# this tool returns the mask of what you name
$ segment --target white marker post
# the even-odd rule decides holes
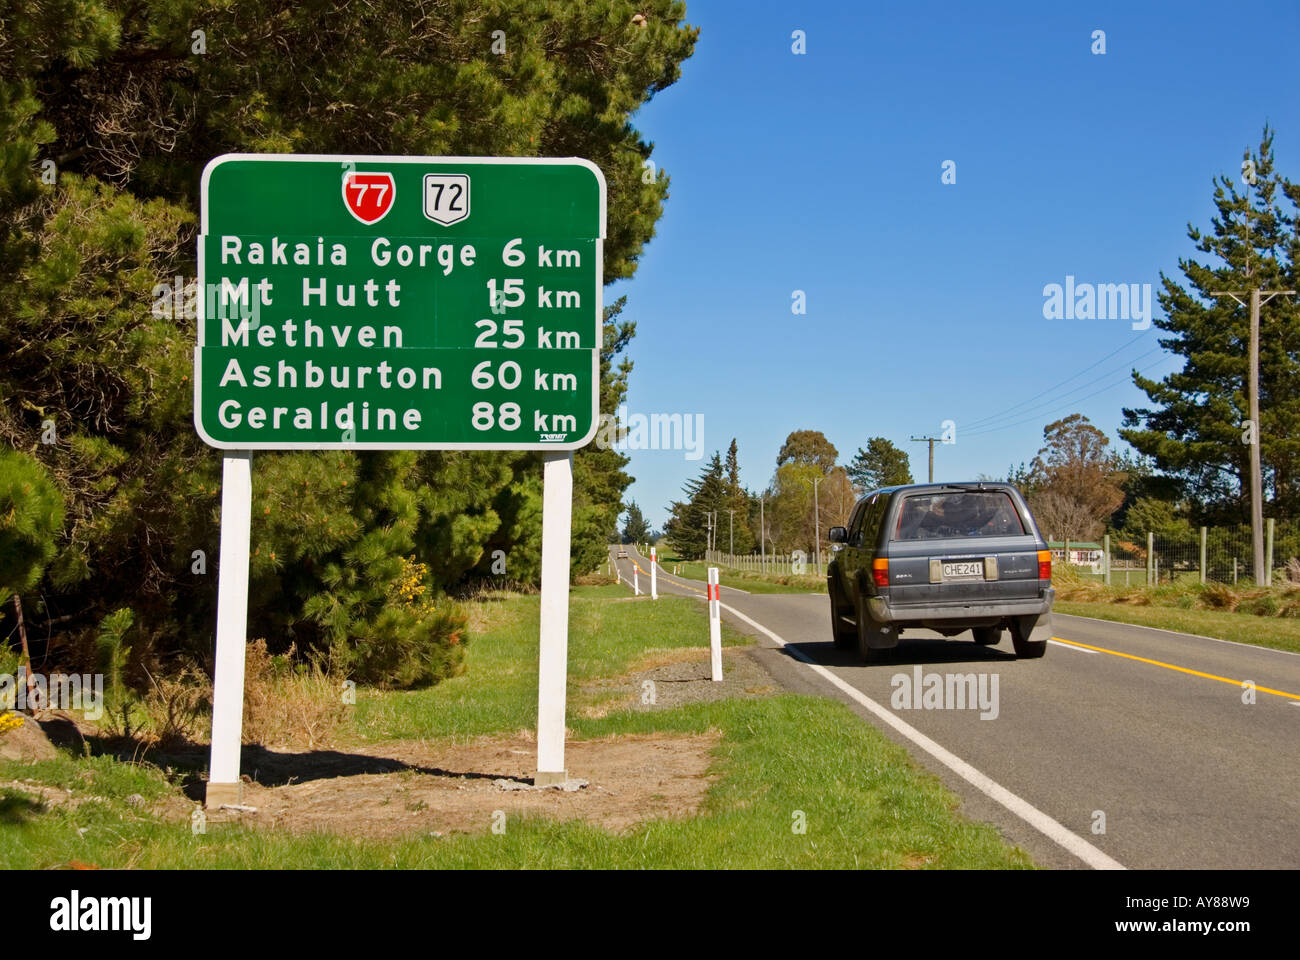
[[[634,563],[634,575],[633,579],[634,595],[638,596],[640,595],[639,586],[639,567]]]
[[[723,681],[720,627],[720,597],[719,574],[718,568],[711,566],[708,570],[708,593],[710,632],[711,669],[712,681],[719,682]]]
[[[534,781],[535,785],[551,785],[568,780],[564,757],[567,668],[567,640],[572,499],[572,452],[543,454],[543,496],[538,717],[538,765]]]
[[[205,793],[205,804],[208,809],[217,809],[226,804],[239,804],[243,798],[240,772],[247,616],[251,507],[251,451],[230,451],[223,459],[222,505],[218,575],[218,597],[209,778]]]
[[[650,558],[651,568],[650,572],[651,578],[651,595],[652,599],[657,599],[657,573],[656,569],[657,561],[657,555],[656,548],[651,547],[650,554]]]

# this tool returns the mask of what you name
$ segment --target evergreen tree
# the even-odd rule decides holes
[[[618,450],[593,443],[574,453],[574,516],[571,555],[571,574],[576,577],[600,566],[605,561],[607,533],[616,531],[623,495],[633,479],[624,469],[630,459]],[[636,322],[620,320],[620,315],[626,304],[626,296],[605,307],[600,362],[601,381],[599,409],[601,413],[612,416],[625,398],[632,362],[625,355],[616,367],[613,362],[625,349],[635,334]]]
[[[56,553],[56,538],[61,529],[64,509],[59,492],[40,463],[27,455],[0,448],[0,605],[8,599],[5,591],[17,593],[30,589],[38,582],[45,566]]]
[[[1253,185],[1224,175],[1215,179],[1214,201],[1217,209],[1208,234],[1188,224],[1188,235],[1199,251],[1218,261],[1209,265],[1188,258],[1178,261],[1190,289],[1163,274],[1160,301],[1166,316],[1153,319],[1156,326],[1169,334],[1160,344],[1183,358],[1182,368],[1158,381],[1133,373],[1134,382],[1150,397],[1153,407],[1125,409],[1122,437],[1179,483],[1180,491],[1197,503],[1203,522],[1247,522],[1250,448],[1242,441],[1249,410],[1247,389],[1249,310],[1227,297],[1211,296],[1216,290],[1295,289],[1300,281],[1300,234],[1295,213],[1300,207],[1300,187],[1275,172],[1271,130],[1266,125],[1257,151],[1243,154],[1243,181],[1253,172]],[[1254,433],[1259,439],[1267,513],[1294,516],[1300,509],[1296,474],[1300,461],[1300,306],[1295,298],[1279,297],[1262,307],[1260,323],[1260,421]]]
[[[869,440],[866,448],[860,448],[847,469],[849,478],[858,489],[864,492],[888,486],[913,483],[908,455],[886,438],[874,437]]]
[[[740,555],[750,553],[754,545],[753,533],[748,519],[750,510],[750,496],[740,483],[737,440],[733,438],[729,446],[725,462],[726,489],[724,506],[719,510],[717,543],[719,549]]]
[[[641,510],[635,502],[630,502],[627,508],[627,518],[623,531],[623,543],[644,543],[650,539],[650,530]]]
[[[193,273],[199,173],[211,156],[228,151],[426,155],[578,155],[599,163],[609,186],[605,280],[630,277],[661,213],[668,177],[642,177],[651,149],[629,121],[642,104],[674,81],[697,36],[674,0],[491,3],[486,0],[453,0],[433,7],[392,0],[321,10],[262,1],[54,0],[38,3],[0,0],[0,351],[0,439],[40,460],[68,508],[45,579],[52,606],[40,628],[61,624],[61,651],[93,644],[105,615],[128,608],[133,622],[128,682],[174,654],[210,655],[215,593],[221,456],[198,441],[192,423],[193,318],[152,310],[160,285]],[[345,663],[358,676],[417,685],[458,670],[459,628],[449,605],[414,609],[401,590],[414,576],[434,596],[487,569],[503,549],[511,578],[535,581],[540,553],[540,461],[535,453],[261,453],[256,460],[250,631],[278,651],[295,642]],[[589,449],[575,455],[573,549],[575,574],[597,566],[629,480],[616,451]],[[605,314],[600,410],[611,411],[625,388],[628,363],[612,368],[634,329],[616,319],[621,302]],[[505,31],[505,51],[491,49],[497,29]]]
[[[730,491],[734,491],[740,489],[738,458],[738,448],[736,438],[732,438],[727,452],[725,464],[727,484]]]
[[[664,527],[663,535],[672,548],[685,558],[695,559],[703,556],[707,548],[708,536],[708,513],[718,511],[720,518],[726,501],[726,485],[723,465],[719,454],[716,452],[698,477],[689,481],[682,487],[687,496],[685,500],[673,502],[670,507],[670,516]]]

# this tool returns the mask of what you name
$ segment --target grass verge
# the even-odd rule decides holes
[[[1172,607],[1126,605],[1112,602],[1075,602],[1058,600],[1052,609],[1062,614],[1083,616],[1123,623],[1147,626],[1300,653],[1300,621],[1252,616],[1240,613],[1198,609],[1180,609]]]
[[[1210,583],[1202,585],[1194,578],[1156,586],[1108,586],[1080,577],[1071,569],[1053,570],[1057,597],[1054,609],[1058,612],[1190,633],[1300,653],[1300,588],[1292,586],[1265,588]]]
[[[188,823],[158,820],[140,801],[177,795],[176,776],[149,764],[66,756],[39,764],[0,764],[0,865],[44,869],[74,863],[120,868],[483,868],[554,867],[629,868],[1031,868],[1024,852],[1006,845],[994,828],[958,817],[955,798],[935,778],[917,769],[905,752],[836,701],[785,694],[756,699],[727,699],[655,711],[617,710],[595,718],[579,713],[584,680],[623,675],[650,651],[700,645],[707,635],[703,606],[689,599],[665,597],[655,601],[608,597],[598,587],[574,592],[570,617],[571,729],[575,738],[588,739],[638,733],[721,733],[711,769],[715,777],[700,814],[685,819],[649,821],[624,833],[613,833],[576,821],[561,823],[538,817],[513,820],[504,834],[416,835],[387,843],[323,833],[297,835],[244,826],[211,823],[206,834],[194,835]],[[513,597],[480,603],[466,673],[428,690],[412,692],[360,692],[351,736],[357,738],[459,738],[531,727],[535,710],[537,597]],[[74,792],[64,803],[40,795],[40,784]],[[728,643],[745,642],[728,631]]]

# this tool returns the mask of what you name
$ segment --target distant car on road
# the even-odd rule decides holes
[[[628,558],[628,552],[624,549],[620,548],[617,553],[617,559],[624,559]]]
[[[971,629],[976,644],[996,645],[1008,629],[1018,658],[1042,658],[1052,631],[1051,553],[1018,489],[1009,483],[972,482],[898,486],[875,490],[857,501],[847,527],[832,527],[827,538],[840,546],[828,566],[827,581],[835,646],[857,649],[865,662],[875,662],[897,644],[903,629],[931,629],[950,638]]]

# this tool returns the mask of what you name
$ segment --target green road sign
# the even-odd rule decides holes
[[[195,426],[211,446],[238,449],[576,449],[597,432],[605,192],[604,178],[594,163],[576,158],[444,158],[231,154],[210,161],[202,179],[202,228],[198,252],[198,339],[195,354]]]

